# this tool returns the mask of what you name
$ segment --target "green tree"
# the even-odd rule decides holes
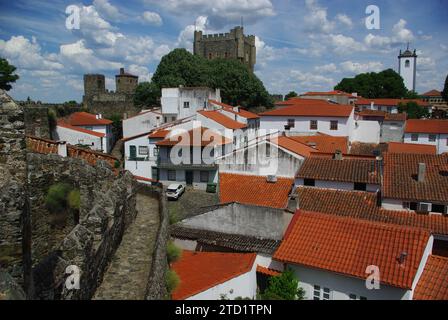
[[[247,108],[261,106],[267,106],[269,107],[273,105],[272,99],[264,87],[263,83],[250,71],[248,67],[236,60],[219,59],[209,60],[192,54],[184,49],[175,49],[162,58],[152,79],[155,87],[149,88],[148,84],[146,87],[141,89],[141,96],[160,97],[160,89],[166,87],[176,87],[181,85],[190,87],[199,86],[204,86],[221,89],[221,95],[223,102],[235,105],[240,105]],[[150,92],[158,92],[156,96]]]
[[[118,139],[122,138],[122,116],[119,114],[118,114],[115,113],[110,116],[110,120],[112,121],[112,129],[114,136],[118,138]]]
[[[444,88],[442,92],[442,96],[445,101],[448,102],[448,74],[445,80],[444,87]]]
[[[141,107],[150,107],[159,105],[160,93],[160,87],[154,82],[143,82],[137,85],[134,97],[134,105]]]
[[[409,119],[413,119],[428,118],[430,115],[427,109],[418,105],[416,102],[412,101],[409,102],[405,104],[401,102],[398,106],[399,113],[400,112],[406,112]]]
[[[59,213],[67,209],[68,205],[68,196],[72,188],[69,184],[65,183],[58,183],[51,186],[50,187],[45,198],[45,203],[48,210],[52,213]]]
[[[375,98],[403,98],[410,95],[404,84],[402,77],[392,69],[388,69],[377,73],[373,72],[369,73],[363,73],[358,75],[353,78],[343,78],[334,88],[335,90],[339,90],[347,92],[356,92],[363,97],[372,99]]]
[[[18,74],[14,74],[16,67],[12,65],[10,65],[6,59],[0,58],[0,89],[2,89],[6,91],[8,91],[12,88],[11,84],[16,82],[19,78]]]
[[[167,245],[167,256],[169,264],[173,263],[179,260],[182,254],[182,250],[174,244],[174,242],[170,240]]]
[[[296,97],[299,95],[294,91],[290,91],[287,95],[286,93],[284,100],[285,98],[285,101],[291,98]]]
[[[304,290],[298,286],[298,280],[291,269],[288,268],[280,275],[269,278],[268,285],[265,291],[262,295],[262,298],[266,300],[303,300],[305,295]]]

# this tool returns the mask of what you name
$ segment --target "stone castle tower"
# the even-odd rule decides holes
[[[405,85],[408,90],[412,91],[416,91],[416,77],[417,61],[417,57],[416,50],[413,51],[409,50],[409,43],[406,51],[402,52],[401,49],[398,57],[399,63],[398,72],[403,79]]]
[[[255,36],[251,35],[247,36],[244,35],[244,28],[237,26],[228,33],[222,34],[213,34],[203,35],[202,31],[195,31],[194,36],[194,54],[198,55],[210,60],[217,58],[231,59],[235,59],[240,61],[249,67],[251,71],[254,71],[254,66],[256,62],[256,57]]]

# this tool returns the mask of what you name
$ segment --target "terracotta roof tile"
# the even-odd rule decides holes
[[[298,211],[293,218],[282,243],[273,258],[282,262],[301,265],[314,268],[322,269],[363,279],[367,278],[366,268],[371,265],[378,266],[381,273],[381,283],[396,287],[410,289],[418,269],[422,257],[430,236],[429,231],[420,229],[337,216],[314,212]],[[400,264],[397,259],[403,251],[407,253],[404,263]]]
[[[387,151],[388,147],[387,143],[383,143],[377,144],[372,143],[352,142],[350,148],[350,154],[355,155],[363,155],[374,156],[379,155]]]
[[[439,134],[443,133],[448,134],[448,120],[431,119],[421,120],[415,119],[411,119],[406,122],[405,133],[432,133]]]
[[[421,95],[424,96],[436,97],[440,97],[442,96],[440,91],[434,89],[432,90],[431,90]]]
[[[360,183],[381,184],[380,162],[375,160],[353,159],[347,159],[339,160],[316,157],[311,157],[305,159],[296,176],[298,178],[302,178],[332,181]]]
[[[213,110],[214,111],[198,111],[197,113],[201,114],[201,115],[214,121],[220,124],[226,128],[234,130],[238,129],[242,129],[247,127],[247,125],[243,123],[234,120],[217,111]]]
[[[311,147],[310,147],[303,143],[297,141],[291,137],[281,136],[279,136],[268,140],[270,140],[273,143],[283,148],[296,154],[301,156],[306,157],[310,156],[311,153],[316,151],[317,150]]]
[[[183,146],[201,146],[218,145],[222,145],[232,143],[231,139],[224,137],[210,129],[203,127],[198,127],[191,130],[184,134],[175,134],[170,137],[156,143],[156,145],[161,146],[176,146],[174,145]],[[188,134],[189,139],[185,139],[185,138]],[[195,141],[200,140],[201,141]]]
[[[85,129],[80,127],[74,126],[66,123],[62,120],[60,120],[57,122],[57,126],[59,126],[68,129],[86,134],[87,134],[98,137],[105,137],[105,134],[103,133],[98,132],[90,130]]]
[[[409,211],[386,210],[377,206],[377,194],[358,191],[336,190],[310,187],[299,187],[297,190],[299,208],[306,211],[313,211],[342,216],[347,216],[355,218],[381,222],[427,229],[435,234],[442,235],[448,235],[448,217],[436,214],[419,214]]]
[[[256,271],[259,273],[269,276],[277,276],[281,274],[282,273],[278,271],[273,269],[268,268],[258,265]]]
[[[414,291],[413,300],[448,300],[448,257],[444,257],[432,255],[430,255],[424,268],[424,270],[416,287]]]
[[[313,146],[320,152],[329,153],[333,153],[337,151],[335,150],[339,150],[344,154],[348,152],[348,137],[338,137],[326,135],[318,134],[319,135],[301,136],[290,136],[290,138],[294,140],[305,144],[312,147]]]
[[[221,203],[235,202],[282,209],[286,208],[288,200],[288,196],[291,190],[294,180],[289,178],[277,178],[277,182],[273,183],[267,182],[266,177],[262,176],[245,175],[225,173],[219,173],[219,191]]]
[[[269,111],[264,112],[259,115],[261,116],[305,116],[328,117],[349,117],[353,111],[354,107],[349,105],[343,105],[327,102],[329,101],[314,99],[301,99],[293,99],[285,101],[281,103],[275,104],[278,106],[284,106],[284,107]]]
[[[357,98],[351,94],[347,93],[343,91],[337,90],[332,90],[334,91],[324,92],[305,92],[307,93],[300,95],[303,96],[317,96],[334,95],[338,95],[345,96],[353,98]]]
[[[384,156],[383,196],[385,198],[400,199],[412,201],[432,201],[446,203],[448,202],[448,176],[444,174],[445,168],[448,164],[448,154],[437,155],[423,154],[418,154],[386,153]],[[426,163],[426,172],[424,181],[418,183],[417,176],[419,163]]]
[[[100,119],[97,119],[97,115],[88,113],[86,112],[76,112],[72,114],[71,114],[68,119],[68,123],[73,126],[96,125],[107,125],[112,124],[112,121],[104,118]]]
[[[223,108],[222,109],[231,113],[236,114],[244,118],[249,119],[256,119],[260,117],[256,114],[241,108],[242,107],[238,107],[238,111],[235,111],[233,106],[223,103],[219,102],[215,100],[209,100],[209,103],[211,103],[219,106]]]
[[[387,151],[390,153],[404,153],[425,154],[433,154],[433,155],[437,154],[437,150],[435,145],[416,144],[408,143],[393,142],[389,142]]]
[[[354,103],[357,105],[371,105],[371,101],[372,102],[376,105],[385,106],[397,106],[401,103],[414,102],[421,106],[428,106],[430,105],[426,102],[420,99],[394,99],[386,98],[374,99],[360,98]]]
[[[177,273],[180,279],[180,283],[171,296],[175,300],[182,300],[192,296],[251,271],[257,254],[251,253],[232,253],[210,252],[195,252],[184,250],[180,259],[172,265],[172,269]]]

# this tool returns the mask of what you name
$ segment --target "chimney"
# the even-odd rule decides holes
[[[65,141],[58,141],[58,155],[63,157],[67,157],[68,154],[67,149],[67,145]]]
[[[335,160],[341,160],[343,159],[341,150],[336,150],[334,157]]]
[[[120,75],[123,75],[124,73],[124,68],[120,68]]]
[[[274,175],[268,175],[266,180],[267,180],[268,183],[276,183],[277,181],[277,177]]]
[[[400,265],[404,264],[405,261],[408,254],[408,253],[404,251],[402,252],[401,252],[399,256],[397,258],[398,262]]]
[[[418,182],[424,182],[425,178],[426,170],[426,164],[424,163],[419,163],[418,166]]]

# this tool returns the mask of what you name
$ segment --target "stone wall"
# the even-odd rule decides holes
[[[84,106],[88,112],[98,114],[102,114],[104,118],[109,118],[113,115],[120,115],[123,119],[125,114],[129,117],[133,116],[139,113],[141,109],[134,106],[133,102],[132,97],[124,99],[122,94],[109,93],[108,95],[112,98],[110,99],[105,99],[102,94],[100,99],[94,99],[91,97],[84,97]]]
[[[26,135],[29,135],[41,138],[47,139],[51,139],[51,133],[49,121],[48,111],[48,107],[35,107],[27,106],[24,108],[25,120],[25,125],[26,123],[25,129]]]
[[[30,260],[29,249],[30,241],[29,234],[30,218],[27,203],[26,176],[26,151],[24,117],[23,109],[18,105],[2,90],[0,90],[0,236],[0,269],[5,272],[9,273],[16,282],[23,287],[27,288],[30,281],[29,277],[30,273]]]
[[[166,272],[168,268],[168,264],[166,252],[167,244],[169,237],[169,219],[166,200],[164,193],[161,189],[158,194],[159,200],[160,227],[159,228],[153,256],[152,265],[147,287],[146,299],[151,300],[158,300],[165,299],[167,296],[166,284],[165,279]]]
[[[31,195],[30,202],[32,214],[33,260],[33,273],[35,292],[34,298],[41,299],[90,299],[100,283],[114,253],[121,241],[122,236],[126,228],[133,220],[136,214],[136,199],[135,182],[130,172],[122,172],[117,176],[109,165],[103,161],[98,161],[96,166],[90,166],[84,160],[73,158],[64,158],[57,155],[28,154],[28,175]],[[70,223],[66,228],[55,231],[51,226],[49,219],[49,214],[44,205],[44,198],[49,186],[58,182],[66,182],[79,189],[81,194],[81,202],[79,216],[79,223],[70,230]],[[64,272],[69,265],[75,265],[81,271],[80,289],[68,290],[64,284],[68,275]]]

